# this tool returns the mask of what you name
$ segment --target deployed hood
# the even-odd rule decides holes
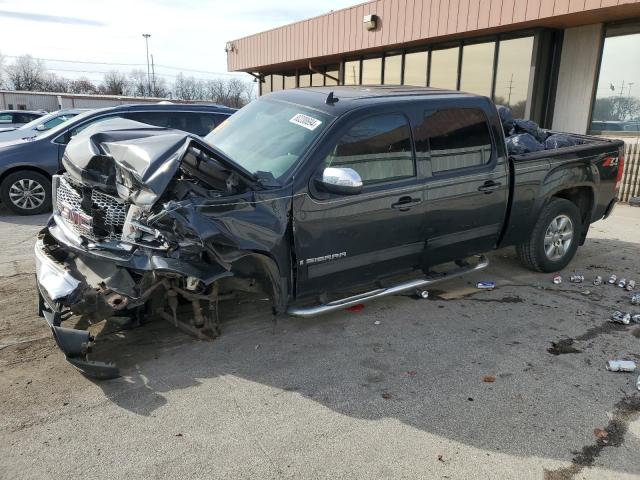
[[[150,206],[157,201],[177,173],[181,163],[187,153],[196,157],[203,152],[220,164],[221,169],[232,169],[247,182],[255,181],[254,176],[198,138],[185,132],[147,125],[139,122],[119,118],[101,122],[88,128],[72,139],[66,148],[62,163],[72,178],[84,185],[116,193],[121,197],[141,206]]]

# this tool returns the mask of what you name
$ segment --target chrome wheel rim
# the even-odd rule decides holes
[[[22,209],[30,210],[38,208],[45,202],[46,196],[45,188],[37,181],[29,179],[20,179],[12,184],[9,189],[9,198],[14,205]]]
[[[552,220],[545,233],[544,244],[545,253],[548,259],[554,261],[560,260],[565,256],[569,249],[573,240],[574,228],[572,221],[567,215],[559,215]]]

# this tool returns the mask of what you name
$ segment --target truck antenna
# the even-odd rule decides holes
[[[334,93],[332,90],[328,95],[325,101],[326,104],[331,105],[337,103],[339,100],[339,98],[334,97]]]

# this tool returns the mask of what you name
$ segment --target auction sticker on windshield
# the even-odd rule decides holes
[[[299,113],[290,119],[291,123],[301,126],[307,129],[312,131],[316,129],[316,128],[323,122],[319,120],[307,115]]]

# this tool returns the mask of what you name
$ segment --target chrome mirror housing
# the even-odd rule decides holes
[[[326,167],[323,172],[321,178],[317,179],[316,183],[320,189],[328,192],[347,195],[360,193],[363,187],[363,183],[359,174],[354,170],[350,168]]]

